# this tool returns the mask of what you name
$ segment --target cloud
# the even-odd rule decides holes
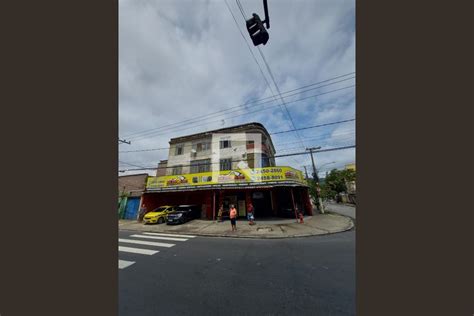
[[[239,114],[260,109],[265,106],[248,105],[244,111],[212,118],[192,124],[181,122],[244,103],[248,100],[271,96],[271,90],[277,92],[256,47],[250,46],[272,88],[269,88],[234,22],[224,2],[215,0],[211,1],[151,1],[119,0],[119,136],[132,141],[132,145],[120,144],[120,151],[151,148],[167,147],[170,138],[217,128],[255,121],[263,123],[270,132],[290,129],[292,125],[285,110],[279,105],[266,110],[241,116]],[[268,2],[271,21],[270,40],[262,49],[281,92],[286,91],[355,71],[355,2],[343,0],[333,1],[276,1]],[[355,117],[355,93],[353,88],[347,89],[292,103],[293,100],[355,84],[354,79],[297,95],[284,100],[297,128]],[[121,161],[147,166],[155,166],[160,159],[167,159],[167,150],[118,154]],[[336,133],[336,126],[298,132],[302,138],[321,137],[329,147],[332,141],[341,141],[332,132]],[[322,163],[326,162],[326,157],[343,161],[355,159],[355,150],[319,154]],[[277,163],[299,167],[310,162],[308,156],[297,156],[278,159]],[[253,11],[263,17],[263,7],[261,1],[241,0],[248,17]],[[238,22],[241,31],[250,43],[243,19],[234,1],[227,0]],[[297,146],[301,144],[296,133],[275,135],[273,143],[295,142]],[[278,101],[265,104],[266,107],[282,103]],[[138,134],[138,132],[155,129],[147,134]],[[305,147],[316,142],[303,141]],[[276,150],[285,150],[285,146]]]

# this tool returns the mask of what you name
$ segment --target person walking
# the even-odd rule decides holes
[[[230,206],[230,218],[232,229],[232,231],[236,231],[236,225],[237,211],[233,204],[231,205]]]
[[[141,209],[140,207],[139,217],[138,221],[141,222],[142,222],[144,217],[147,212],[147,209],[145,204],[143,202]]]
[[[249,222],[249,225],[254,225],[254,208],[252,203],[249,203],[247,208],[248,210],[247,218]]]

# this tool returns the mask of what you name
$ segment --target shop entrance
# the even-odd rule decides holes
[[[255,216],[256,218],[269,217],[273,216],[273,214],[271,202],[270,191],[256,191],[251,194],[252,201],[254,208]]]
[[[244,217],[246,216],[246,212],[245,195],[243,192],[236,192],[231,194],[223,196],[223,217],[227,217],[229,216],[230,206],[231,205],[233,204],[237,210],[237,213],[239,217]]]

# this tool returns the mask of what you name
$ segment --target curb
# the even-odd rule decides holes
[[[232,238],[259,239],[276,239],[297,238],[306,237],[321,236],[339,233],[351,230],[355,227],[353,220],[349,217],[337,214],[338,215],[331,214],[331,215],[343,217],[349,219],[349,225],[342,229],[334,231],[327,231],[323,233],[314,233],[298,234],[283,236],[267,236],[251,235],[247,235],[241,236],[243,235],[221,234],[212,234],[196,232],[174,232],[164,231],[145,230],[129,229],[125,228],[124,230],[128,230],[146,232],[165,233],[174,234],[172,233],[182,234],[186,234],[198,236],[203,237],[209,237]],[[314,227],[314,228],[322,230],[322,229]]]

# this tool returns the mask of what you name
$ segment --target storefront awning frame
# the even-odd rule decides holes
[[[214,190],[233,189],[231,190],[240,189],[270,189],[276,187],[309,187],[298,182],[284,181],[280,181],[276,182],[270,182],[248,183],[240,183],[218,184],[209,185],[191,186],[185,186],[167,187],[148,189],[143,193],[169,192],[184,192],[189,191],[210,190]]]

